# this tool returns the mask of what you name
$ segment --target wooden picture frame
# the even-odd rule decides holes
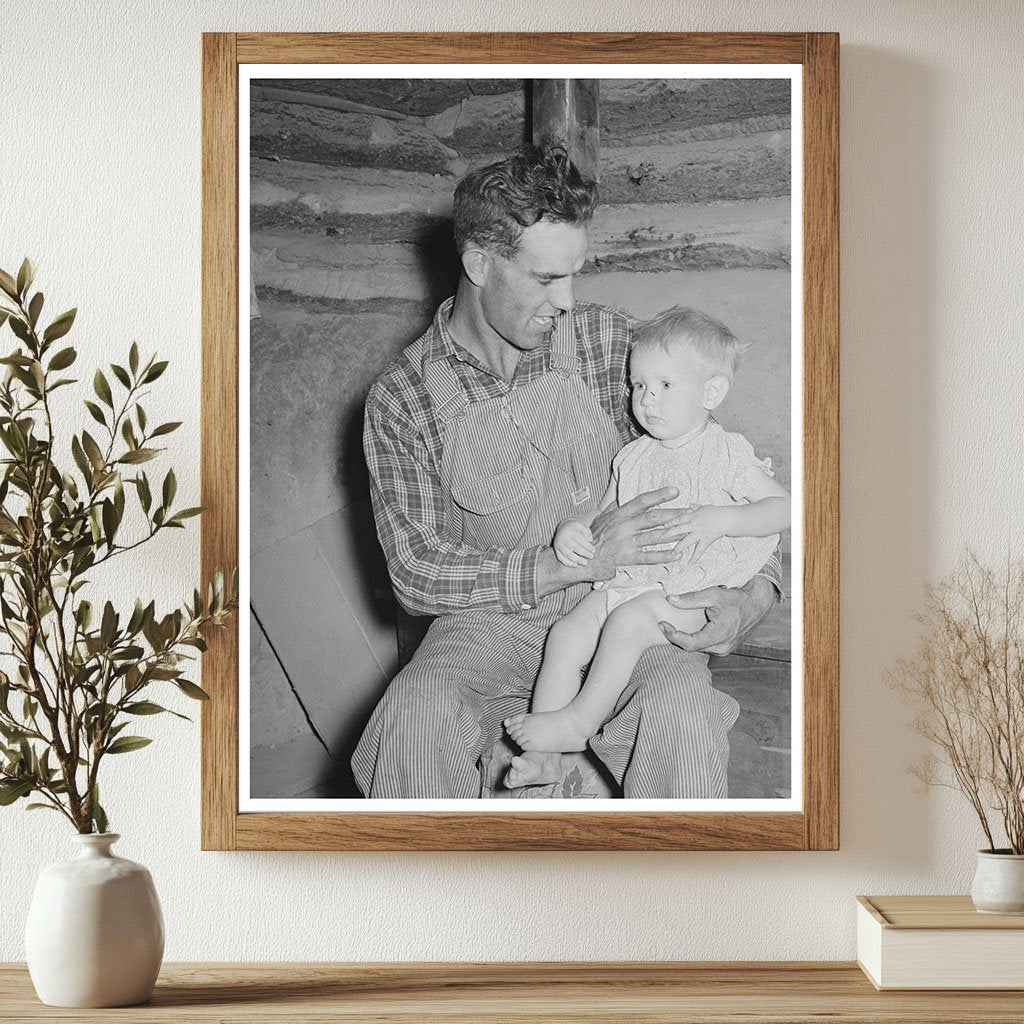
[[[202,572],[208,580],[217,566],[238,564],[239,314],[238,83],[239,65],[288,63],[461,64],[798,64],[802,66],[803,126],[803,566],[804,638],[803,648],[802,809],[794,812],[464,813],[414,811],[365,813],[239,812],[239,648],[236,628],[214,637],[204,658],[203,685],[212,695],[202,714],[202,848],[216,850],[834,850],[839,844],[839,710],[838,178],[838,35],[828,33],[736,34],[204,34],[202,45],[203,254],[202,315],[203,353],[202,428]]]

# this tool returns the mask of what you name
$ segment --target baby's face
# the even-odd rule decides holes
[[[708,416],[705,401],[705,381],[708,375],[697,356],[684,346],[674,346],[670,354],[657,347],[634,351],[630,358],[630,379],[632,390],[632,408],[637,420],[647,433],[660,440],[670,440],[681,437],[701,426]]]

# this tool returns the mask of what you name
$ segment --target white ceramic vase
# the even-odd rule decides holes
[[[994,851],[979,851],[977,868],[971,891],[972,898],[976,909],[982,913],[1024,915],[1024,855],[1014,854],[1007,850]]]
[[[70,1007],[117,1007],[142,1003],[151,996],[162,962],[164,937],[162,913],[150,873],[145,867],[114,855],[110,847],[121,837],[111,833],[73,836],[81,848],[78,856],[43,869],[36,884],[26,926],[26,961],[39,999],[48,1005]]]

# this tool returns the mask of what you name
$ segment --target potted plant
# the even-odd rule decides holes
[[[168,364],[153,357],[144,361],[133,343],[124,364],[96,370],[84,406],[94,424],[88,429],[60,431],[54,416],[53,393],[74,383],[75,349],[64,341],[76,320],[73,308],[42,326],[43,294],[33,290],[33,265],[26,259],[15,277],[0,270],[0,329],[5,322],[15,335],[16,348],[0,360],[4,368],[0,392],[0,654],[0,803],[60,813],[72,824],[82,848],[79,857],[44,870],[37,885],[26,930],[26,953],[36,991],[45,1003],[75,1006],[123,1006],[149,998],[161,963],[164,938],[159,906],[148,870],[112,854],[108,817],[101,803],[101,769],[107,758],[137,751],[153,741],[131,727],[161,713],[186,717],[164,705],[159,691],[173,689],[199,701],[208,695],[185,676],[205,647],[203,630],[224,624],[236,605],[237,573],[227,587],[222,573],[181,607],[162,614],[141,596],[127,612],[93,596],[89,577],[104,564],[123,559],[165,530],[181,528],[202,509],[175,507],[176,478],[169,468],[157,485],[144,468],[160,456],[160,440],[181,426],[178,422],[150,423],[141,402]]]
[[[919,710],[912,727],[937,745],[939,755],[930,754],[911,771],[927,784],[948,786],[960,790],[975,810],[988,846],[981,850],[971,896],[980,912],[1024,914],[1024,561],[1008,559],[1005,572],[992,571],[970,552],[959,568],[926,590],[924,610],[915,616],[924,628],[915,657],[898,662],[895,680]]]

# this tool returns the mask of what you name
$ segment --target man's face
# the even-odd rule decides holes
[[[655,347],[633,350],[630,359],[630,376],[633,412],[637,420],[646,432],[659,440],[668,441],[680,438],[699,427],[707,417],[706,371],[695,354],[681,346],[673,346],[671,354]]]
[[[586,226],[542,221],[523,229],[518,252],[511,260],[491,252],[487,275],[481,290],[481,307],[488,327],[502,340],[523,351],[535,350],[546,340],[554,326],[554,318],[574,308],[573,278],[584,267],[588,238]]]

